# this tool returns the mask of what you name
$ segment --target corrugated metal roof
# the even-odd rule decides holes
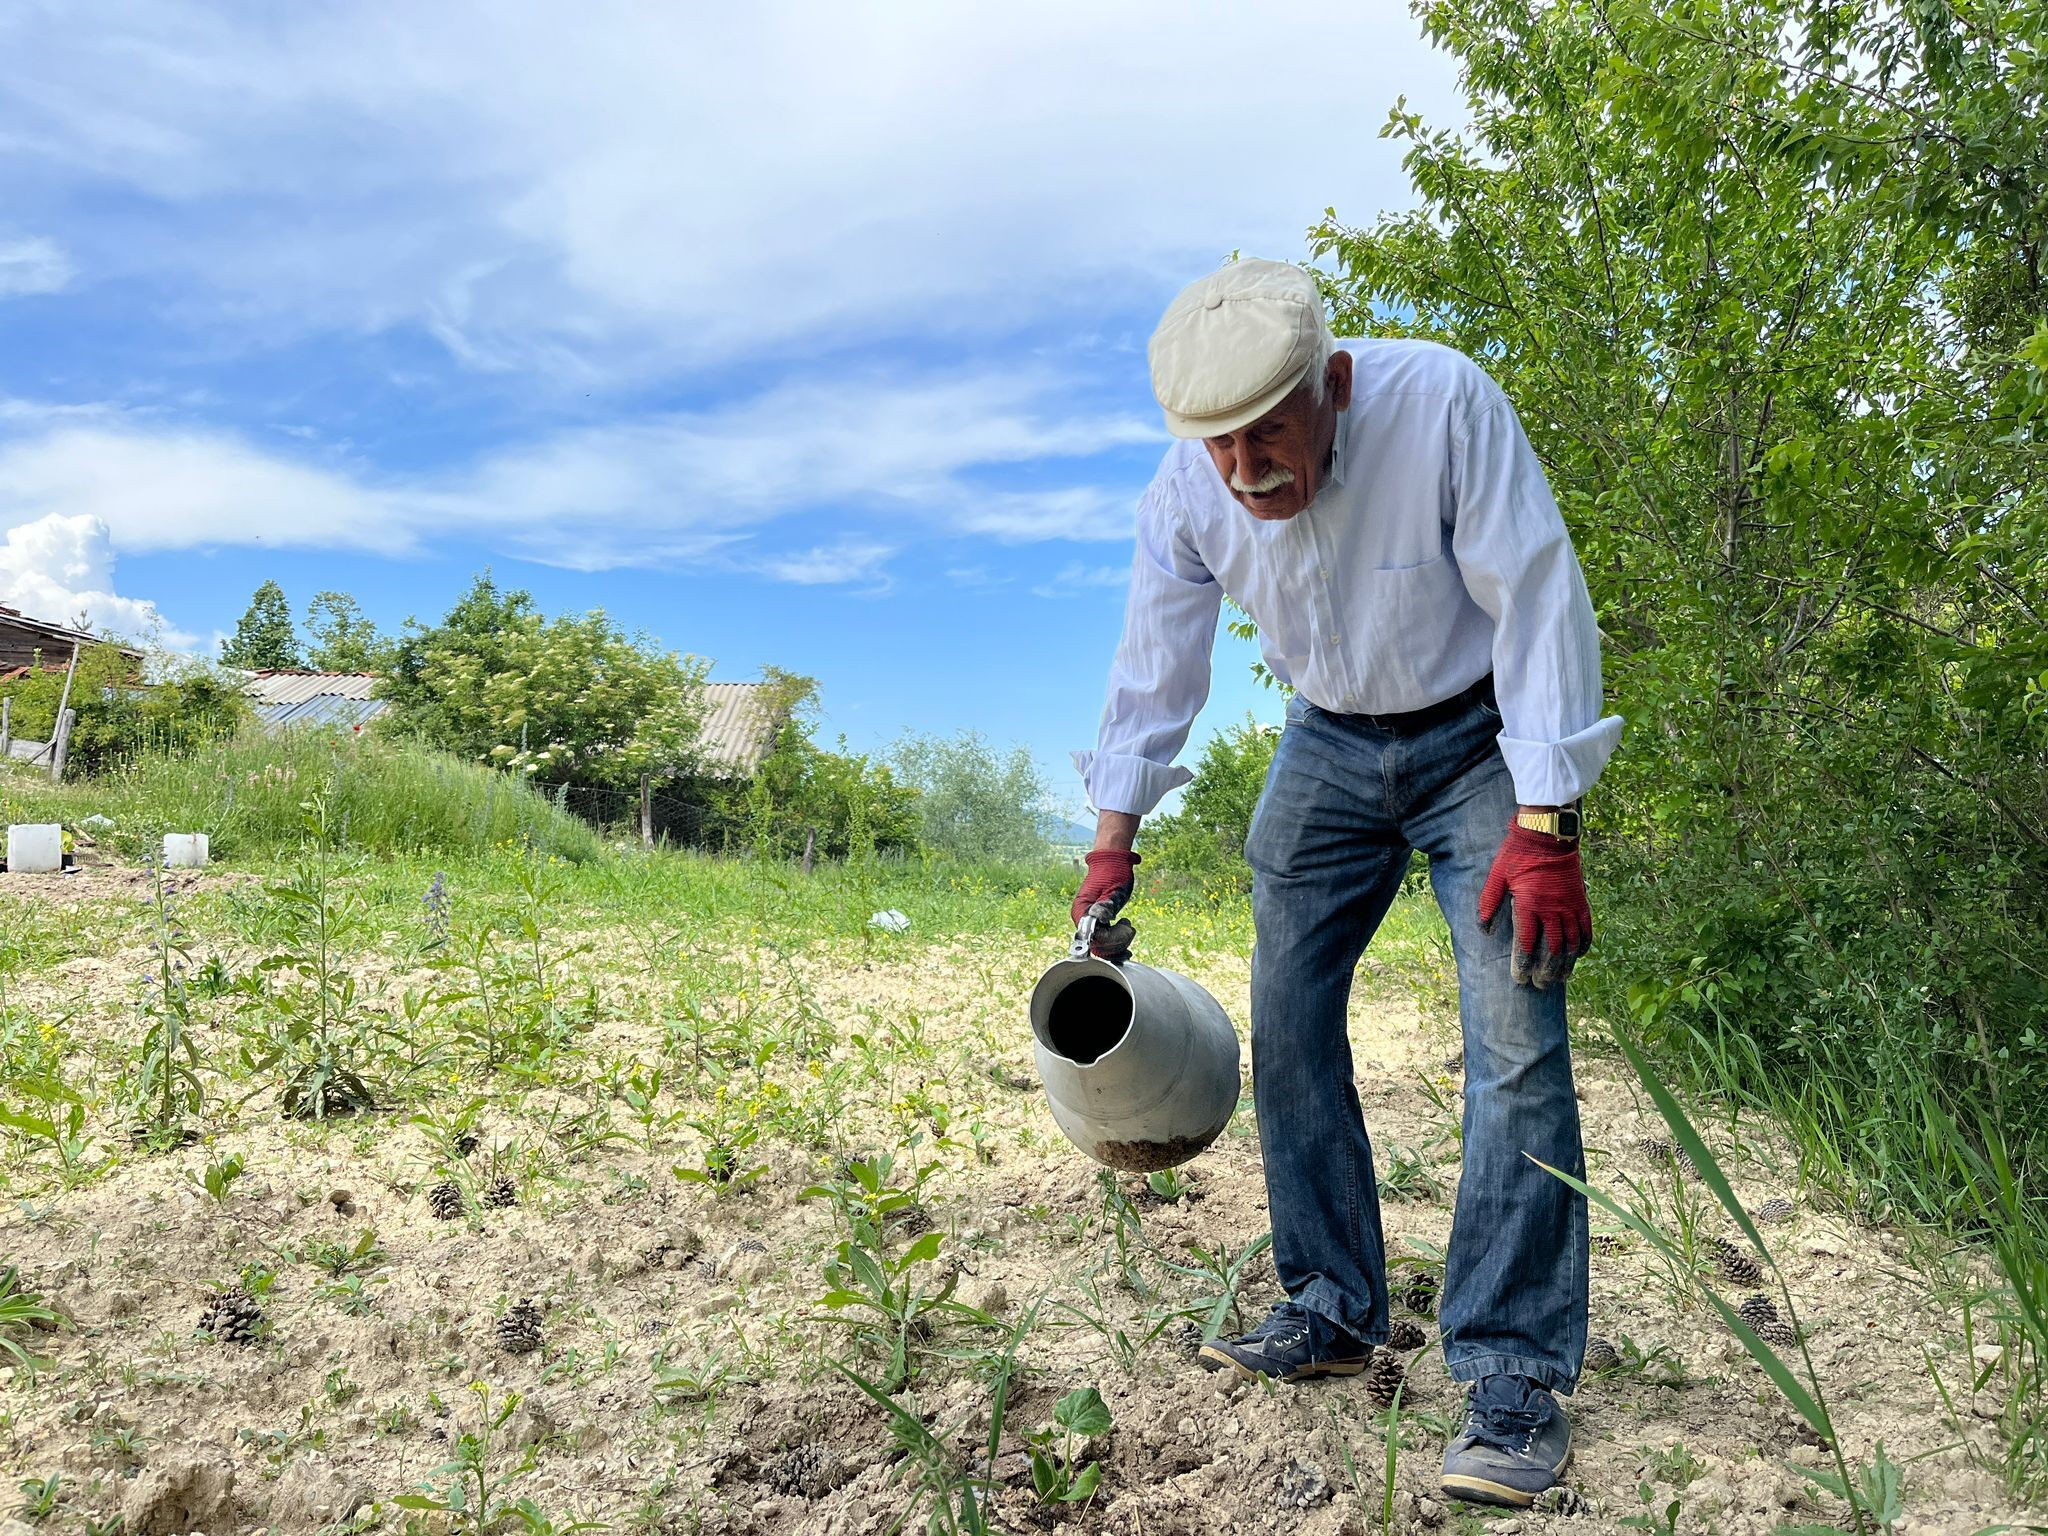
[[[361,701],[369,701],[380,675],[371,673],[342,673],[280,670],[250,673],[242,689],[257,706],[293,704],[324,697]]]
[[[259,722],[266,731],[272,732],[289,727],[308,726],[324,726],[347,728],[365,724],[386,712],[389,707],[388,701],[350,698],[334,695],[322,695],[295,702],[258,705],[255,712]]]
[[[765,756],[779,723],[771,716],[772,690],[765,683],[707,683],[704,687],[706,714],[699,741],[706,764],[714,775],[742,778],[751,776]]]
[[[377,674],[269,671],[250,674],[243,687],[266,731],[301,724],[352,726],[370,721],[387,710],[388,702],[372,698]],[[771,714],[773,691],[764,683],[707,683],[704,688],[706,715],[699,740],[706,767],[715,777],[750,777],[768,751],[779,722]]]

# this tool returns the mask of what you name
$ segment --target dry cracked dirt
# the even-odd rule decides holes
[[[1560,1508],[1509,1517],[1445,1504],[1433,1489],[1442,1427],[1457,1411],[1433,1338],[1409,1357],[1392,1502],[1384,1500],[1387,1425],[1361,1377],[1279,1389],[1201,1372],[1177,1309],[1201,1304],[1188,1244],[1239,1252],[1267,1229],[1250,1097],[1225,1137],[1186,1168],[1191,1190],[1166,1200],[1126,1178],[1128,1285],[1098,1171],[1059,1137],[1033,1078],[1024,1000],[1048,954],[1015,938],[933,945],[893,939],[741,956],[731,1019],[801,1005],[812,1045],[757,1074],[787,1106],[836,1077],[845,1095],[807,1140],[766,1133],[749,1154],[763,1171],[737,1188],[683,1182],[672,1170],[701,1164],[701,1134],[681,1122],[649,1130],[611,1103],[620,1140],[591,1143],[590,1084],[491,1082],[478,1150],[452,1171],[408,1111],[382,1111],[315,1126],[281,1120],[271,1095],[218,1085],[203,1140],[65,1189],[16,1170],[3,1251],[62,1318],[27,1341],[46,1363],[0,1384],[7,1480],[62,1478],[43,1531],[212,1532],[469,1529],[449,1513],[407,1509],[491,1404],[522,1398],[497,1432],[488,1468],[534,1510],[504,1529],[561,1529],[577,1515],[619,1530],[856,1536],[896,1529],[913,1489],[882,1412],[827,1362],[881,1375],[883,1357],[820,1305],[841,1221],[829,1201],[799,1196],[854,1155],[933,1164],[914,1224],[945,1235],[928,1277],[953,1276],[957,1298],[1008,1324],[1036,1302],[996,1466],[1000,1529],[1126,1533],[1380,1531],[1598,1532],[1680,1500],[1677,1529],[1747,1536],[1790,1522],[1841,1522],[1843,1507],[1793,1470],[1833,1464],[1709,1309],[1677,1292],[1639,1241],[1605,1243],[1592,1268],[1593,1331],[1622,1347],[1623,1367],[1587,1379],[1570,1402],[1579,1446]],[[1790,1158],[1767,1134],[1709,1131],[1751,1207],[1783,1196],[1793,1212],[1770,1228],[1850,1456],[1882,1444],[1905,1469],[1903,1532],[1965,1532],[2026,1517],[1967,1453],[1991,1442],[1957,1314],[1912,1266],[1901,1234],[1859,1224],[1799,1189]],[[1446,1240],[1456,1176],[1456,1030],[1442,998],[1368,962],[1355,996],[1352,1032],[1360,1091],[1382,1164],[1389,1249],[1419,1257]],[[597,1010],[575,1045],[584,1067],[666,1063],[675,1112],[703,1113],[703,1097],[675,1093],[690,1060],[621,943],[600,931],[582,964],[600,979]],[[1640,1145],[1663,1127],[1618,1060],[1586,1049],[1578,1075],[1594,1185],[1639,1181],[1669,1218],[1688,1181]],[[987,1432],[987,1362],[1000,1331],[958,1323],[915,1338],[905,1404],[969,1465]],[[128,949],[16,978],[7,1002],[30,1019],[62,1012],[81,1038],[134,1028],[123,990],[146,953]],[[1064,1393],[1095,1385],[1114,1419],[1075,1459],[1103,1466],[1093,1499],[1048,1509],[1032,1496],[1024,1443]],[[252,1267],[273,1273],[255,1341],[241,1346],[195,1330],[210,1296]],[[1177,951],[1148,957],[1192,973],[1245,1025],[1247,969],[1241,955]],[[499,1319],[528,1296],[540,1310],[539,1348],[509,1353]],[[1262,1259],[1245,1272],[1241,1305],[1254,1317],[1277,1296]],[[437,1218],[428,1192],[450,1170],[468,1185],[459,1217]],[[515,1173],[516,1205],[481,1204],[491,1158]],[[247,1169],[217,1201],[200,1183],[230,1153]],[[367,1231],[377,1249],[332,1275],[333,1262]],[[396,960],[371,983],[395,993],[409,978]],[[1703,1231],[1734,1236],[1728,1220],[1706,1208]],[[1946,1410],[1928,1360],[1960,1397]]]

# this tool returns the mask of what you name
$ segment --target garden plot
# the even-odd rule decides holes
[[[19,1288],[55,1314],[6,1333],[24,1354],[0,1389],[7,1471],[40,1529],[124,1531],[569,1530],[867,1533],[957,1521],[963,1490],[985,1490],[989,1529],[1139,1532],[1476,1530],[1479,1517],[1434,1495],[1436,1460],[1459,1401],[1436,1356],[1431,1297],[1458,1177],[1456,1038],[1430,961],[1366,967],[1352,1025],[1408,1344],[1370,1376],[1284,1389],[1203,1373],[1190,1357],[1203,1332],[1257,1317],[1275,1298],[1250,1097],[1224,1138],[1182,1171],[1148,1180],[1106,1174],[1061,1140],[1032,1077],[1025,998],[1059,938],[1014,930],[927,940],[941,897],[890,892],[913,932],[765,940],[786,891],[651,910],[572,870],[512,859],[469,920],[456,877],[399,904],[367,875],[321,856],[270,880],[160,894],[146,871],[95,912],[81,953],[77,909],[13,903],[4,1010],[12,1195],[4,1242]],[[1579,1071],[1592,1177],[1680,1244],[1686,1270],[1596,1212],[1592,1326],[1611,1348],[1570,1404],[1580,1430],[1570,1494],[1518,1529],[1610,1530],[1632,1519],[1733,1533],[1841,1519],[1844,1504],[1802,1475],[1836,1467],[1685,1272],[1746,1296],[1746,1241],[1688,1168],[1630,1074],[1590,1053]],[[1848,1458],[1902,1467],[1901,1528],[1966,1532],[2021,1517],[1994,1476],[1998,1372],[1898,1234],[1855,1224],[1805,1192],[1768,1137],[1711,1136],[1751,1208],[1779,1258]],[[1204,982],[1243,1027],[1249,970],[1232,928],[1158,912],[1140,944]],[[867,882],[848,891],[849,912],[877,905]]]

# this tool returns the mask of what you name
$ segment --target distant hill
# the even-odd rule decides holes
[[[1085,846],[1092,844],[1095,834],[1093,825],[1058,817],[1049,817],[1042,824],[1043,836],[1056,847]]]

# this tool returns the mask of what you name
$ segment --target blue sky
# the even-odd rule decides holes
[[[1166,442],[1147,388],[1143,342],[1170,296],[1233,249],[1290,259],[1325,206],[1358,224],[1407,202],[1396,150],[1377,133],[1396,98],[1454,124],[1452,73],[1401,4],[681,5],[365,4],[68,6],[31,0],[0,16],[0,602],[207,650],[270,577],[300,607],[320,588],[349,590],[382,625],[438,615],[482,566],[554,610],[599,607],[742,680],[771,663],[821,679],[828,732],[876,748],[905,730],[972,730],[1031,747],[1069,807],[1081,801],[1065,752],[1090,743],[1120,616],[1133,504]],[[1198,734],[1277,703],[1250,680],[1250,650],[1226,639]]]

